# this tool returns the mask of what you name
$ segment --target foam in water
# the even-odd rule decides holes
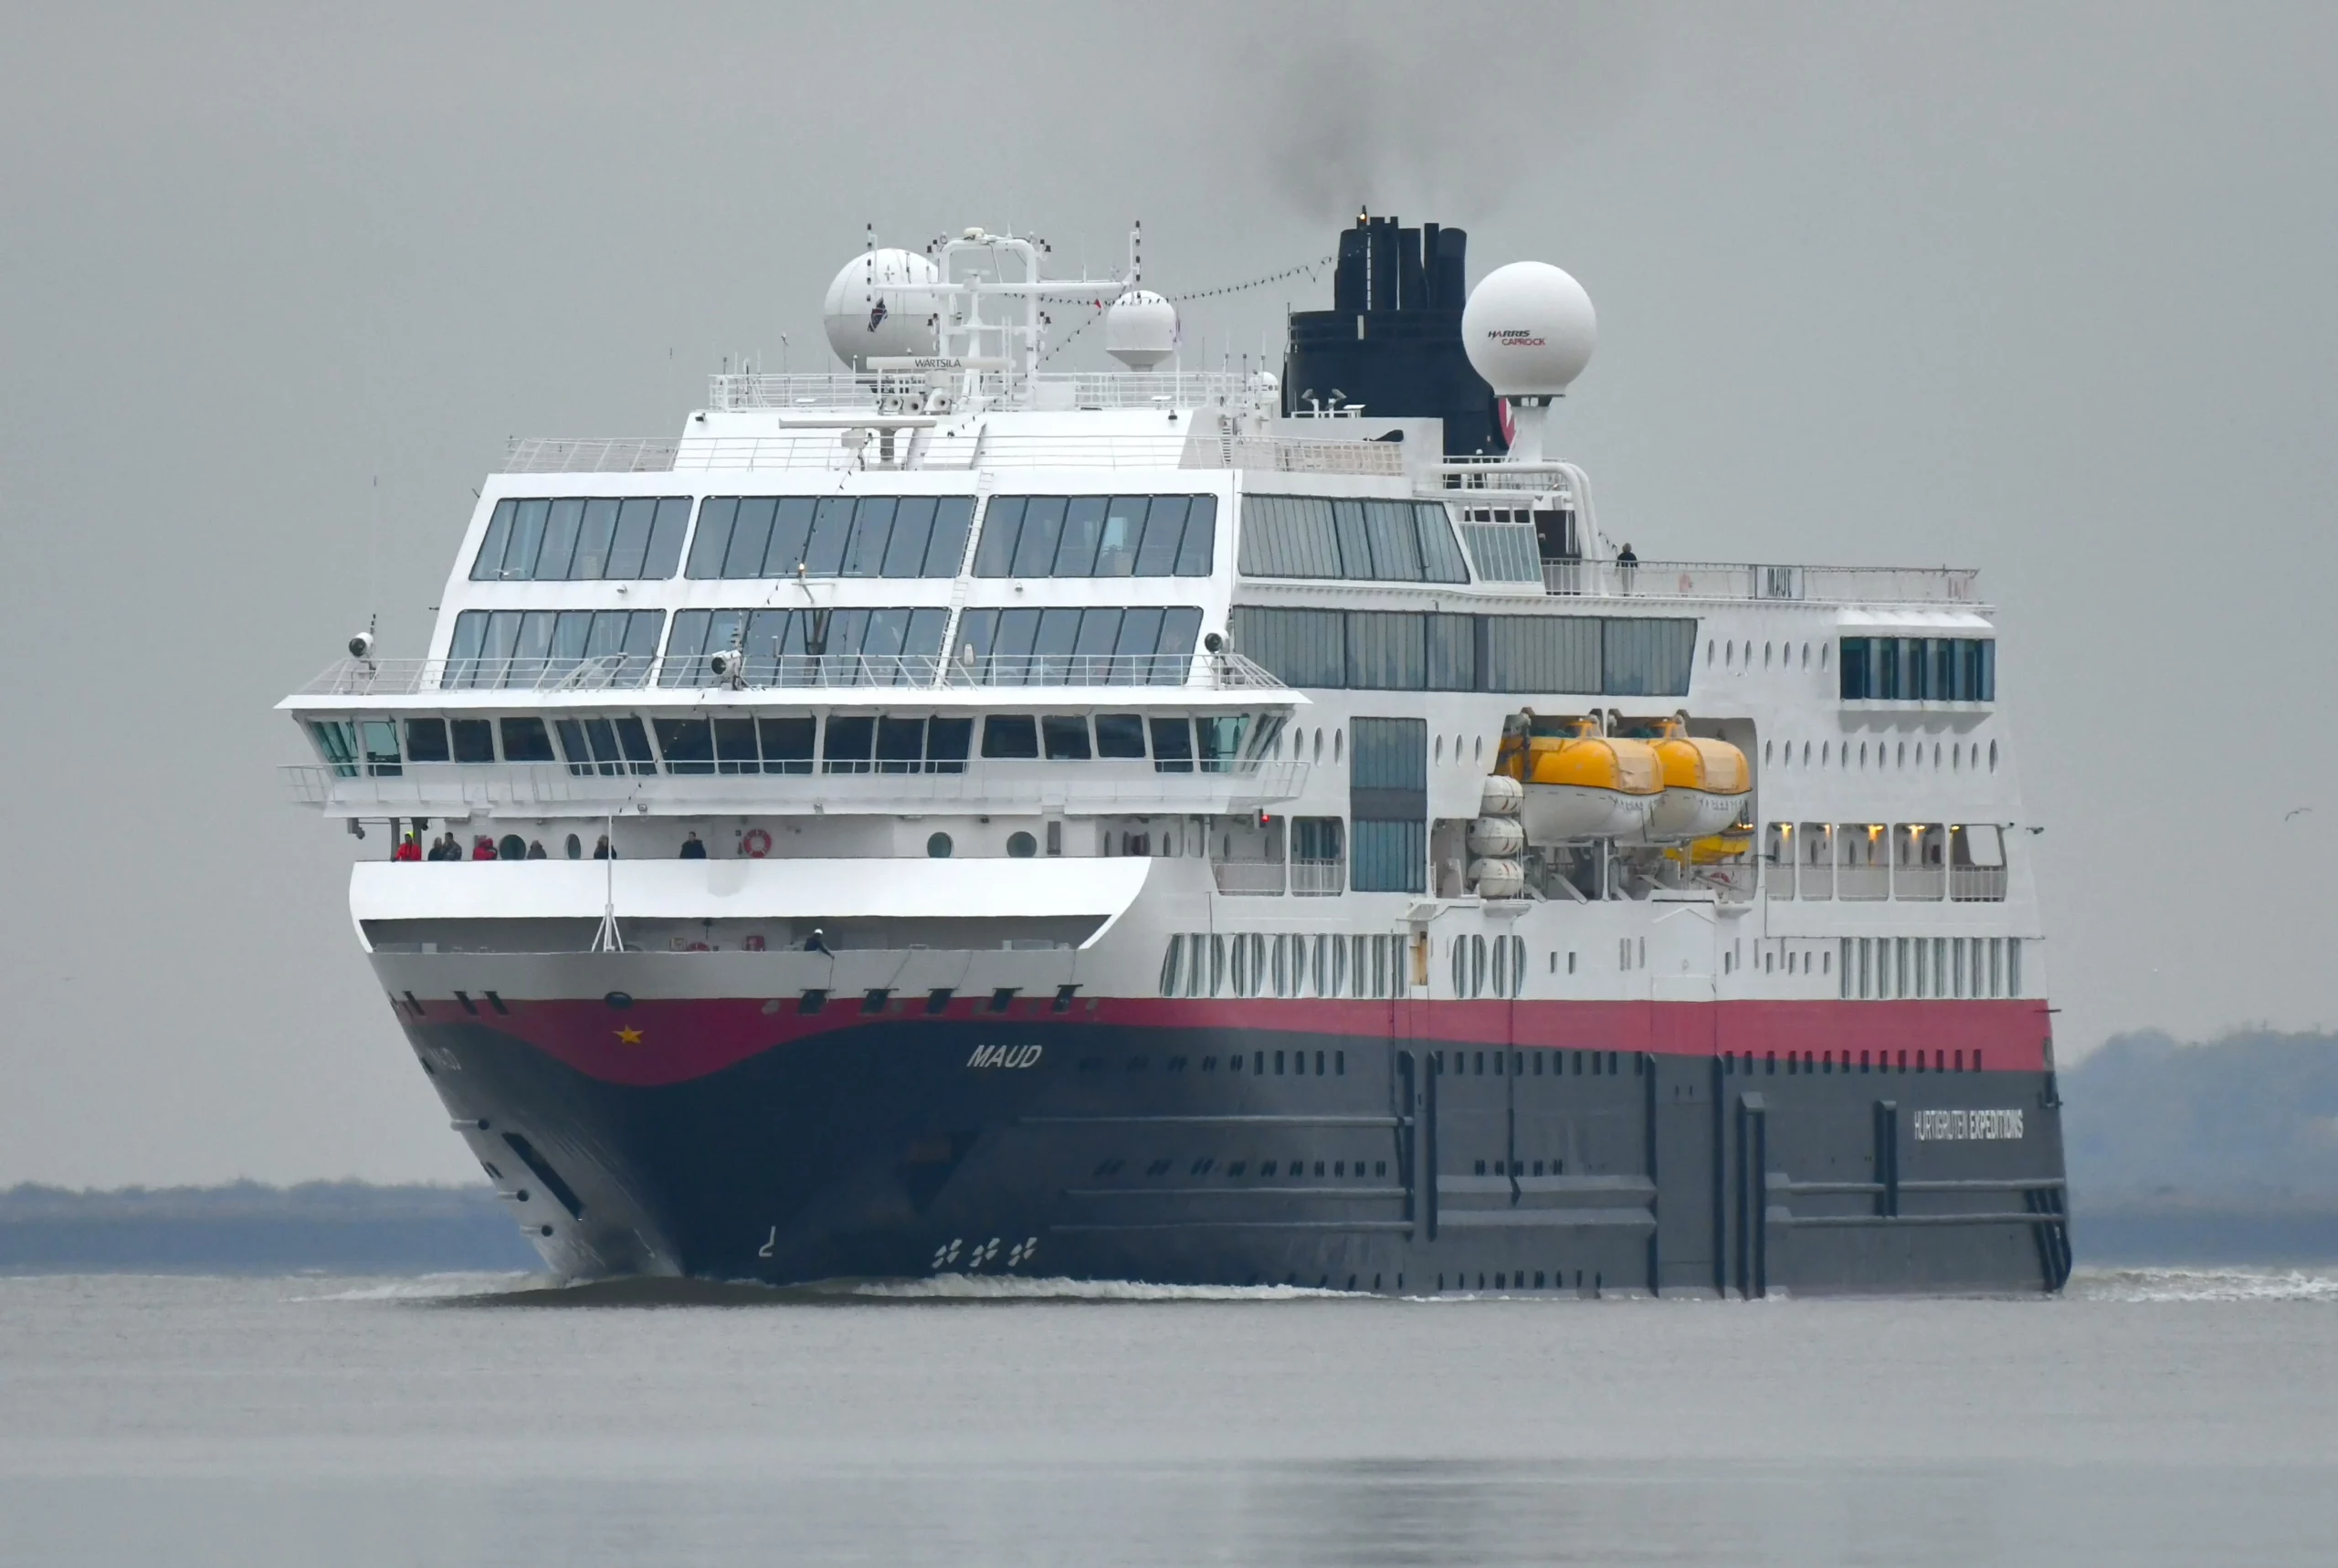
[[[2067,1288],[2069,1295],[2082,1300],[2130,1302],[2338,1301],[2338,1274],[2296,1268],[2080,1268]]]

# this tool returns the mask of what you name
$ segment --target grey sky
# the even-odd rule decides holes
[[[975,223],[1037,227],[1067,266],[1114,264],[1131,216],[1145,220],[1149,281],[1172,290],[1224,284],[1321,255],[1356,204],[1469,227],[1474,271],[1532,256],[1574,270],[1600,309],[1600,353],[1563,414],[1557,444],[1595,476],[1605,525],[1649,557],[1975,564],[2005,616],[2001,671],[2045,861],[2051,979],[2066,1051],[2122,1027],[2338,1022],[2331,948],[2338,759],[2329,718],[2338,247],[2338,12],[2325,7],[1225,5],[260,7],[21,7],[0,22],[0,475],[7,680],[0,1183],[474,1176],[358,953],[345,917],[346,841],[282,802],[272,769],[303,752],[270,704],[378,610],[389,653],[417,654],[475,486],[510,435],[668,433],[723,354],[820,366],[819,292],[871,222],[900,242]],[[1290,301],[1326,303],[1328,279],[1188,310],[1189,351],[1256,353]]]

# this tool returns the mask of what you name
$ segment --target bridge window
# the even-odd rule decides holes
[[[979,684],[1183,685],[1201,625],[1201,610],[1195,606],[1091,607],[1056,606],[1041,609],[969,609],[961,614],[956,655],[973,679]]]
[[[986,578],[1208,576],[1211,573],[1216,502],[1215,495],[1180,496],[993,497],[985,510],[973,575]]]
[[[497,501],[469,575],[472,581],[664,580],[672,577],[680,556],[691,505],[690,498],[636,498],[509,499]]]
[[[959,569],[974,507],[973,497],[709,497],[702,505],[686,575],[696,580],[779,578],[805,575],[910,579],[955,576]]]
[[[1440,613],[1327,610],[1236,605],[1231,621],[1236,647],[1291,686],[1318,689],[1469,690],[1513,693],[1573,692],[1621,695],[1686,695],[1697,623],[1688,618],[1487,616]]]
[[[705,688],[724,684],[731,678],[715,674],[709,661],[713,654],[735,648],[742,657],[738,679],[746,686],[879,685],[927,684],[937,671],[948,619],[947,609],[937,606],[859,609],[685,610],[677,612],[658,679],[660,687]]]
[[[471,610],[458,613],[440,684],[448,689],[513,688],[556,689],[640,685],[648,679],[664,622],[664,611],[580,610],[564,611]]]

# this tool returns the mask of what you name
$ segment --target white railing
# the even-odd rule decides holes
[[[1171,430],[1159,433],[998,433],[979,425],[963,431],[875,426],[826,426],[770,435],[619,438],[513,437],[502,471],[514,474],[782,470],[865,472],[1064,468],[1100,468],[1260,469],[1279,472],[1402,476],[1403,455],[1395,443],[1219,437]]]
[[[1571,596],[1872,603],[1977,603],[1977,572],[1965,568],[1861,568],[1645,561],[1627,565],[1609,561],[1546,561],[1542,563],[1545,593]]]
[[[385,659],[336,661],[293,694],[301,697],[382,698],[469,690],[694,692],[704,689],[822,689],[879,687],[957,689],[998,687],[1163,688],[1286,692],[1283,683],[1244,656],[1227,651],[1190,655],[996,655],[968,660],[939,655],[789,655],[744,658],[735,676],[715,675],[706,657],[675,658],[616,655],[585,660],[541,658]]]
[[[1946,868],[1937,865],[1918,865],[1900,864],[1893,868],[1891,896],[1895,900],[1940,901],[1945,895],[1947,884]]]
[[[1235,762],[1195,772],[1169,773],[1090,763],[994,763],[977,757],[947,773],[861,773],[828,771],[796,773],[712,773],[712,763],[683,763],[679,772],[644,763],[644,773],[602,773],[591,764],[536,763],[376,765],[290,764],[278,770],[290,800],[347,816],[462,816],[479,812],[528,814],[566,810],[595,814],[645,805],[669,814],[921,814],[953,807],[984,814],[1060,808],[1073,815],[1207,815],[1244,811],[1295,798],[1305,787],[1310,766],[1293,762]]]
[[[1344,859],[1293,859],[1290,863],[1290,891],[1296,896],[1331,896],[1343,893],[1346,889],[1347,872]]]
[[[1836,868],[1836,897],[1846,901],[1881,901],[1890,897],[1890,868],[1887,865],[1842,865]]]
[[[1281,895],[1285,889],[1284,866],[1279,861],[1250,862],[1212,861],[1212,869],[1218,892],[1229,895]]]
[[[2004,866],[1954,865],[1950,869],[1950,898],[1952,901],[2004,901],[2007,890],[2007,868]]]
[[[976,374],[971,395],[984,406],[1058,409],[1192,408],[1235,404],[1247,396],[1243,375],[1232,372],[1053,373],[1016,375],[993,371]],[[857,374],[843,373],[800,374],[738,374],[710,376],[710,407],[719,410],[820,410],[889,406],[911,411],[922,405],[931,388],[956,399],[964,393],[965,373],[944,369]]]

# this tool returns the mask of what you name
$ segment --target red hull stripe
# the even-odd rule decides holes
[[[883,1015],[864,1014],[858,996],[833,998],[821,1014],[801,1016],[794,999],[642,999],[620,1012],[599,1001],[508,1002],[509,1015],[470,1016],[454,1001],[425,1002],[425,1022],[485,1027],[525,1042],[593,1079],[644,1088],[689,1081],[788,1043],[879,1025],[896,1028],[939,1021],[987,1024],[1002,1044],[1046,1043],[1053,1025],[1095,1025],[1164,1034],[1230,1029],[1348,1038],[1362,1047],[1394,1041],[1437,1047],[1590,1049],[1696,1057],[1789,1055],[1850,1064],[1862,1053],[1924,1053],[1940,1065],[1978,1064],[1992,1071],[2042,1071],[2051,1028],[2045,1002],[2032,999],[1852,1002],[1827,1000],[1698,1002],[1248,1000],[1079,998],[1059,1014],[1049,998],[1018,998],[1006,1014],[989,1011],[986,998],[956,998],[942,1015],[926,1015],[922,996],[897,998]]]

